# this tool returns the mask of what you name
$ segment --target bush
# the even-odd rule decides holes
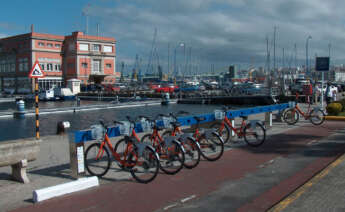
[[[342,111],[343,107],[341,103],[333,102],[329,104],[326,108],[328,115],[337,115]]]
[[[335,101],[331,103],[340,103],[342,106],[342,112],[344,112],[345,110],[345,99],[340,99],[342,100]]]

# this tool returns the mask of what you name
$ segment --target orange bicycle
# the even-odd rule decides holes
[[[139,142],[139,140],[135,134],[134,125],[132,121],[129,127],[129,131],[132,131],[132,137],[125,135],[116,145],[114,150],[108,136],[108,131],[111,129],[101,121],[101,125],[93,126],[92,131],[97,136],[93,136],[101,143],[94,143],[87,148],[85,154],[85,166],[89,173],[92,175],[100,177],[104,176],[110,168],[111,162],[109,151],[110,150],[113,156],[121,168],[130,172],[133,177],[140,183],[147,183],[152,181],[157,176],[159,167],[159,158],[154,149],[150,146]],[[117,148],[119,143],[125,143],[126,145],[121,148]],[[123,125],[123,122],[115,122],[113,123]]]
[[[312,109],[311,108],[311,103],[308,98],[308,108],[306,112],[305,113],[299,108],[298,103],[298,94],[296,94],[296,99],[295,106],[285,111],[283,115],[283,118],[286,123],[290,125],[293,125],[299,121],[299,119],[300,113],[304,118],[305,120],[309,120],[312,124],[316,125],[320,125],[324,122],[325,118],[325,114],[320,108],[316,107]]]
[[[246,143],[251,146],[257,147],[263,144],[265,140],[266,136],[266,130],[263,124],[259,123],[261,122],[256,120],[251,120],[249,124],[246,122],[248,118],[247,116],[240,116],[242,119],[241,126],[236,128],[232,125],[231,121],[227,118],[226,113],[229,108],[225,107],[224,106],[220,112],[224,112],[221,116],[222,121],[214,123],[211,127],[212,128],[216,129],[216,130],[223,139],[225,143],[230,141],[231,137],[230,134],[232,129],[232,131],[239,137],[237,138],[241,138],[243,137]]]
[[[190,169],[196,167],[200,160],[200,150],[199,146],[193,138],[187,136],[181,137],[183,136],[165,136],[164,138],[158,133],[166,128],[164,127],[158,126],[155,120],[150,119],[147,117],[142,117],[148,120],[152,124],[153,132],[149,134],[144,135],[141,140],[143,142],[147,142],[151,144],[156,150],[160,157],[161,168],[165,173],[170,174],[174,174],[181,170],[183,166]],[[171,158],[165,154],[169,153],[169,149],[164,151],[165,148],[170,146],[174,143],[176,143],[176,140],[183,150],[184,154],[184,159],[181,164],[174,165],[173,160],[175,158]],[[164,117],[164,115],[160,114],[156,117]],[[164,163],[163,161],[166,157],[166,161]],[[177,150],[171,149],[175,151]]]
[[[193,133],[189,136],[192,137],[196,140],[200,147],[200,152],[203,157],[204,158],[209,161],[215,161],[219,159],[222,155],[224,151],[224,144],[223,140],[219,135],[214,129],[199,129],[199,123],[205,119],[201,117],[194,116],[193,118],[197,121],[196,127],[194,133]],[[172,130],[169,130],[163,133],[163,137],[171,135],[172,136],[180,135],[183,136],[183,133],[180,127],[180,123],[178,121],[177,123],[177,118],[175,114],[171,113],[169,115],[174,120],[171,122],[172,126]]]
[[[160,168],[167,174],[175,174],[180,171],[183,167],[185,159],[185,151],[181,143],[174,138],[167,138],[163,140],[158,131],[162,130],[164,129],[156,125],[156,121],[149,118],[145,116],[139,116],[143,123],[147,120],[153,129],[153,133],[147,134],[142,137],[141,142],[146,143],[152,145],[158,154],[160,159]]]

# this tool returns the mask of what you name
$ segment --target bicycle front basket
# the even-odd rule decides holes
[[[225,112],[221,110],[216,110],[214,111],[215,119],[218,120],[223,120],[225,116]]]
[[[142,128],[143,132],[147,132],[152,130],[151,123],[145,119],[141,119],[140,121]]]
[[[91,135],[92,139],[97,140],[99,140],[103,138],[105,131],[104,127],[103,126],[99,124],[94,124],[96,125],[91,125]]]
[[[172,119],[174,118],[168,117],[162,117],[163,123],[163,127],[166,128],[172,128],[172,126],[171,122],[175,121]]]
[[[122,124],[118,125],[119,126],[119,130],[121,135],[128,135],[129,137],[130,133],[130,125],[131,123],[127,121],[121,121]]]

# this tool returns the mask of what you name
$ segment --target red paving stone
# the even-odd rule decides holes
[[[190,170],[185,169],[176,175],[172,176],[161,174],[150,184],[140,184],[133,181],[126,182],[122,181],[108,183],[96,188],[60,197],[30,206],[14,210],[15,212],[47,211],[51,212],[58,211],[100,211],[150,211],[157,210],[191,195],[195,195],[200,197],[218,189],[225,181],[240,179],[249,173],[255,172],[260,166],[277,157],[284,156],[302,149],[310,142],[321,139],[332,134],[336,130],[345,128],[345,122],[327,122],[321,126],[316,127],[309,125],[299,127],[288,131],[281,134],[272,136],[266,141],[264,145],[258,148],[237,148],[224,153],[223,157],[219,161],[213,162],[202,161],[197,168]],[[259,195],[251,202],[239,209],[239,211],[267,209],[308,179],[315,173],[326,166],[335,159],[335,156],[326,158],[321,157],[303,170],[264,193]]]

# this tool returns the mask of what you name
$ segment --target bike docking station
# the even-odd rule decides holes
[[[69,137],[71,156],[71,161],[72,177],[77,178],[85,176],[85,169],[84,154],[85,150],[84,145],[85,142],[94,141],[100,138],[99,136],[103,133],[101,129],[97,129],[96,125],[91,127],[93,128],[77,131],[69,133]],[[228,110],[225,115],[234,123],[234,119],[238,117],[264,113],[266,118],[265,121],[266,125],[272,127],[272,111],[281,111],[294,106],[294,102],[290,102],[288,103],[278,104],[265,106],[261,106],[249,108],[234,110]],[[181,117],[177,117],[177,121],[183,126],[189,126],[196,125],[197,123],[193,116],[185,116]],[[197,115],[198,117],[203,118],[203,121],[200,121],[200,124],[213,123],[211,122],[217,121],[215,113],[208,114]],[[116,137],[124,134],[119,131],[121,131],[120,126],[109,127],[107,132],[108,138]],[[140,133],[145,132],[147,127],[143,122],[139,122],[135,124],[135,132]],[[157,126],[164,126],[163,118],[162,120],[157,120]]]
[[[55,197],[74,192],[94,187],[99,185],[99,181],[97,176],[86,177],[85,166],[85,142],[94,141],[101,138],[104,134],[104,128],[94,125],[90,129],[68,132],[70,124],[66,122],[62,122],[58,124],[58,130],[57,134],[64,136],[68,134],[70,154],[70,162],[71,176],[77,180],[70,182],[33,191],[33,198],[34,202],[38,202]],[[254,114],[266,113],[266,117],[268,117],[265,121],[272,125],[272,111],[280,111],[294,106],[294,102],[290,102],[288,103],[280,104],[233,110],[229,110],[225,113],[222,114],[232,121],[237,117],[253,115]],[[128,130],[128,126],[123,127],[122,125],[114,125],[113,127],[109,127],[107,132],[108,138],[124,135],[124,130]],[[177,121],[183,126],[190,126],[195,125],[199,122],[192,116],[186,116],[182,117],[177,117]],[[198,123],[205,124],[213,122],[220,118],[218,113],[212,113],[210,114],[196,115],[204,120]],[[147,123],[141,121],[135,124],[135,131],[138,133],[144,132],[150,129]],[[165,126],[164,120],[157,120],[157,126]],[[255,122],[255,120],[250,120],[250,122]]]

